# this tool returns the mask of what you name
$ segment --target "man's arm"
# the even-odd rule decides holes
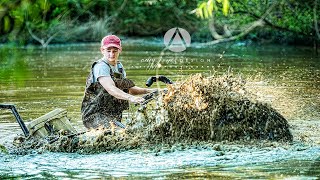
[[[129,88],[129,94],[136,95],[149,93],[155,91],[155,89],[151,89],[143,88],[136,86]]]
[[[126,93],[120,89],[116,87],[114,82],[111,77],[103,76],[101,77],[99,77],[98,80],[100,83],[109,94],[119,99],[128,100],[131,102],[136,103],[140,103],[144,101],[144,99],[140,97],[136,97],[127,93]]]

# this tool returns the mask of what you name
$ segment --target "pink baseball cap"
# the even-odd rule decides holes
[[[109,36],[105,36],[102,40],[101,43],[101,47],[106,48],[111,47],[115,47],[119,49],[121,52],[122,50],[120,37],[119,39],[117,36],[113,35],[107,35]]]

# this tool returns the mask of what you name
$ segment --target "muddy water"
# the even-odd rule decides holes
[[[206,75],[223,74],[229,71],[242,76],[247,79],[247,88],[261,101],[269,103],[288,119],[294,138],[293,143],[262,142],[248,143],[216,142],[210,145],[196,144],[152,151],[148,149],[143,149],[120,152],[112,152],[89,155],[66,153],[57,153],[29,154],[24,156],[0,153],[0,177],[49,178],[99,178],[103,177],[164,178],[259,178],[308,178],[312,179],[320,176],[320,94],[320,60],[309,48],[295,47],[255,46],[247,47],[235,45],[211,48],[193,48],[181,54],[165,53],[158,63],[161,48],[161,44],[154,44],[146,42],[134,42],[128,41],[121,56],[121,60],[125,66],[129,78],[133,79],[138,86],[144,86],[145,81],[150,75],[163,74],[175,81],[183,79],[189,74],[201,72]],[[55,46],[44,52],[37,49],[16,49],[1,47],[0,75],[0,103],[14,103],[26,123],[56,108],[63,108],[67,110],[72,122],[79,130],[83,128],[80,119],[80,105],[83,93],[85,80],[92,60],[100,58],[97,44],[84,45]],[[10,148],[14,136],[22,133],[9,110],[0,110],[0,144]],[[161,64],[160,70],[155,68],[157,63]],[[128,112],[124,118],[131,118]]]

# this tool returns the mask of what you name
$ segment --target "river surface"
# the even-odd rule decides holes
[[[213,179],[284,179],[288,178],[299,179],[316,179],[320,177],[320,59],[311,48],[299,47],[265,46],[238,44],[227,45],[205,48],[195,46],[182,53],[172,53],[165,51],[160,58],[162,47],[161,42],[149,42],[129,40],[123,42],[124,46],[120,59],[124,65],[129,78],[135,81],[136,85],[144,87],[147,77],[158,74],[165,75],[174,81],[184,80],[189,74],[202,73],[206,75],[221,75],[232,71],[234,75],[244,77],[247,82],[246,88],[261,101],[268,103],[277,110],[288,120],[294,139],[292,143],[260,142],[249,144],[226,142],[215,142],[214,146],[194,145],[188,147],[163,150],[156,152],[140,150],[134,150],[119,152],[108,152],[96,154],[59,153],[47,152],[40,154],[35,152],[27,155],[16,155],[0,151],[0,178],[35,178],[68,179],[133,178],[179,179],[184,178]],[[56,108],[62,108],[67,110],[72,123],[79,131],[84,129],[80,116],[80,109],[85,83],[92,61],[100,58],[99,44],[77,44],[73,45],[52,46],[46,51],[31,47],[23,49],[0,46],[0,103],[15,104],[19,112],[26,124],[32,120],[37,118]],[[22,132],[10,111],[0,109],[0,144],[10,148],[14,137]],[[130,117],[129,111],[124,118]]]

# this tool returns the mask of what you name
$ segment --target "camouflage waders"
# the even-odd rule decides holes
[[[91,70],[86,82],[86,86],[84,98],[83,98],[81,110],[83,123],[86,128],[97,128],[101,126],[106,128],[110,127],[110,121],[115,119],[119,121],[121,120],[123,110],[127,110],[129,106],[129,102],[125,100],[118,99],[108,93],[99,82],[92,83],[94,78],[93,75],[93,66],[99,62],[94,62],[92,66]],[[120,74],[112,71],[111,67],[107,63],[103,61],[110,69],[110,73],[111,77],[115,83],[116,87],[128,93],[128,89],[136,85],[130,80],[122,77],[123,69],[119,67],[119,61],[117,65],[119,69]]]

